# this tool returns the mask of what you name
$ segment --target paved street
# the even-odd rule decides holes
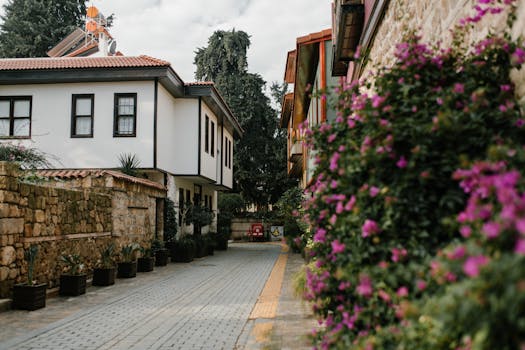
[[[90,287],[86,295],[73,298],[59,297],[48,299],[46,308],[32,312],[22,311],[12,311],[0,313],[0,349],[212,349],[233,349],[247,322],[251,312],[281,251],[281,246],[266,244],[233,244],[229,250],[188,264],[170,264],[165,267],[157,267],[152,273],[139,273],[137,278],[126,280],[118,279],[116,285],[109,287]]]

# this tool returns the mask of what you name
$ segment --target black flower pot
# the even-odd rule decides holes
[[[208,244],[207,249],[207,254],[210,255],[214,255],[215,246],[211,244]]]
[[[115,276],[116,268],[112,267],[114,268],[95,268],[93,272],[93,278],[92,285],[97,286],[106,286],[113,285],[115,282]]]
[[[61,275],[60,280],[59,295],[66,296],[77,296],[83,294],[85,294],[86,290],[86,281],[87,277],[85,273],[80,275]]]
[[[137,271],[140,272],[148,272],[153,271],[155,263],[155,258],[153,257],[140,257],[142,258],[138,258]]]
[[[223,251],[227,250],[228,246],[228,240],[226,239],[220,238],[215,242],[217,242],[216,249],[216,250],[220,250]]]
[[[122,262],[118,263],[118,268],[117,277],[120,278],[131,278],[136,277],[137,271],[137,261],[132,261],[134,262]]]
[[[193,261],[195,253],[195,250],[193,246],[183,245],[179,244],[175,244],[172,246],[171,253],[171,261],[174,262],[180,262],[187,263]]]
[[[170,253],[168,249],[160,249],[155,252],[155,266],[165,266],[167,265]]]
[[[46,294],[47,284],[31,285],[23,284],[19,284],[13,286],[13,308],[27,310],[31,311],[39,309],[45,307],[46,303]]]

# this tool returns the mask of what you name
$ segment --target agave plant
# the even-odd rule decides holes
[[[74,275],[80,275],[84,267],[84,265],[82,262],[80,255],[76,254],[65,254],[61,255],[61,261],[66,264],[69,274]]]
[[[120,164],[120,166],[119,170],[125,174],[132,176],[136,176],[138,175],[138,171],[136,170],[138,169],[140,165],[140,161],[136,155],[134,154],[129,153],[126,153],[119,155],[118,159]]]
[[[100,250],[100,266],[103,268],[111,268],[115,266],[114,255],[115,257],[115,248],[116,248],[114,243],[111,243],[104,248]]]
[[[124,262],[131,262],[135,260],[135,256],[136,252],[140,250],[141,248],[139,244],[135,243],[131,243],[121,248],[121,254],[123,263]]]

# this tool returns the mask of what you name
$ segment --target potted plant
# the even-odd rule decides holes
[[[193,239],[195,243],[195,257],[197,258],[201,258],[206,256],[207,254],[207,243],[204,237],[200,234],[193,234]]]
[[[93,272],[93,278],[92,285],[97,286],[107,286],[115,284],[115,272],[116,272],[114,256],[115,256],[115,244],[111,243],[104,248],[100,250],[100,259],[96,267]]]
[[[168,262],[169,256],[170,254],[168,249],[166,249],[164,242],[158,239],[154,239],[152,242],[151,248],[155,257],[155,266],[166,266]]]
[[[59,295],[68,296],[77,296],[86,293],[86,283],[87,277],[85,273],[83,273],[84,265],[81,260],[80,255],[76,254],[63,254],[60,258],[62,263],[66,264],[65,273],[61,274],[60,278]]]
[[[137,271],[140,272],[148,272],[153,271],[155,263],[155,259],[152,255],[152,250],[149,248],[140,247],[141,255],[142,256],[138,258]]]
[[[131,243],[121,248],[121,261],[117,265],[118,269],[117,270],[117,278],[131,278],[136,277],[137,270],[137,266],[136,253],[141,247],[136,243]]]
[[[214,255],[214,251],[216,247],[216,235],[218,235],[214,232],[209,232],[205,237],[207,244],[207,254],[210,255]]]
[[[18,309],[30,310],[30,311],[45,307],[46,301],[46,294],[47,284],[36,284],[33,278],[35,262],[38,252],[38,245],[31,245],[25,252],[24,256],[28,266],[28,278],[26,283],[15,285],[13,289],[13,308]]]
[[[185,236],[175,241],[171,242],[171,251],[170,253],[172,262],[189,262],[193,261],[195,254],[195,244],[194,240]]]
[[[228,246],[229,234],[228,230],[220,230],[220,231],[216,236],[216,250],[227,250]]]

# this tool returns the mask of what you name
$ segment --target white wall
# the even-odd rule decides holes
[[[231,169],[224,165],[224,157],[222,160],[222,164],[221,164],[223,171],[223,179],[222,184],[227,187],[231,189],[233,186],[233,164],[234,144],[233,133],[225,127],[224,130],[224,137],[229,140],[231,141],[232,152]],[[224,150],[223,157],[227,156],[226,155],[226,147]],[[223,148],[224,146],[224,140],[223,142]]]
[[[185,99],[181,98],[175,99],[164,87],[159,84],[158,91],[158,109],[157,114],[158,118],[157,143],[157,167],[173,174],[196,175],[198,171],[198,99],[194,98],[190,99]]]
[[[109,82],[104,83],[39,84],[27,85],[0,86],[0,96],[28,95],[32,96],[31,141],[25,140],[20,143],[34,147],[57,158],[58,162],[53,162],[56,168],[111,168],[119,166],[118,156],[123,153],[136,154],[140,161],[140,167],[153,167],[153,126],[154,82]],[[137,93],[137,137],[113,137],[114,107],[114,93]],[[71,114],[72,94],[94,94],[94,138],[71,138]]]
[[[215,181],[220,181],[217,170],[217,162],[220,161],[220,155],[217,151],[220,140],[218,136],[218,125],[217,118],[207,105],[202,100],[201,128],[201,175]],[[207,154],[205,151],[205,138],[206,128],[205,121],[207,115],[210,121],[209,126],[209,150]],[[215,131],[214,142],[214,156],[211,155],[211,137],[212,133],[211,122],[213,122]]]

